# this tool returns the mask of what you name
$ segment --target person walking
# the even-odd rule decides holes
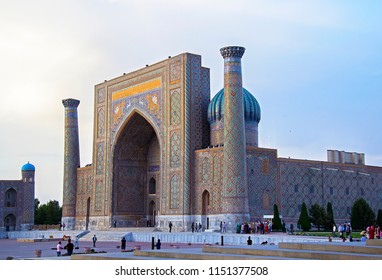
[[[124,252],[126,248],[126,240],[124,236],[121,240],[121,251]]]
[[[57,257],[61,256],[63,247],[62,248],[61,241],[59,241],[56,247],[57,255]]]
[[[97,238],[95,234],[92,239],[93,243],[93,247],[96,247],[96,244]]]
[[[172,227],[173,225],[171,221],[169,223],[169,232],[173,231],[172,230]]]

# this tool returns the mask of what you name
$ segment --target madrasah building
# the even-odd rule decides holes
[[[349,221],[352,204],[362,196],[376,213],[382,205],[382,167],[365,165],[365,154],[331,150],[327,151],[327,161],[304,160],[278,157],[276,149],[259,147],[258,138],[261,113],[258,101],[242,84],[241,60],[245,51],[243,47],[231,46],[222,48],[220,52],[224,60],[224,87],[210,101],[210,69],[202,66],[200,55],[184,53],[138,70],[98,84],[94,89],[93,163],[80,168],[78,121],[77,111],[80,101],[75,99],[63,99],[65,111],[65,142],[62,222],[70,229],[107,229],[111,227],[142,227],[153,225],[160,229],[167,228],[170,220],[176,231],[190,231],[192,222],[202,223],[204,229],[219,228],[220,221],[225,221],[231,230],[237,223],[261,220],[273,213],[273,204],[277,205],[283,220],[287,223],[297,223],[303,201],[309,207],[316,203],[325,207],[331,201],[336,222]]]

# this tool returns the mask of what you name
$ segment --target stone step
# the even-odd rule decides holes
[[[203,249],[203,253],[227,254],[236,255],[249,255],[274,257],[287,258],[308,259],[331,260],[382,260],[382,255],[370,254],[353,253],[328,251],[312,251],[296,249],[282,249],[275,245],[271,246],[267,245],[257,245],[249,247],[227,247],[223,246],[217,247],[213,246],[205,247]]]
[[[138,257],[142,257],[160,259],[177,259],[200,260],[288,260],[297,260],[297,258],[293,258],[274,256],[263,256],[243,254],[224,254],[208,253],[204,252],[201,248],[192,250],[157,250],[148,251],[150,250],[134,250],[134,256]]]
[[[334,244],[330,242],[325,243],[279,243],[278,245],[280,249],[306,250],[316,251],[333,252],[339,252],[350,253],[361,254],[382,255],[382,247],[367,246],[363,243],[340,243]]]
[[[382,246],[382,239],[370,239],[366,240],[366,245],[371,246]]]

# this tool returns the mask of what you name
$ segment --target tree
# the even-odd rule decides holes
[[[59,205],[58,201],[54,200],[50,200],[47,204],[40,204],[39,200],[35,198],[35,224],[59,224],[61,220],[62,214],[62,209]]]
[[[377,215],[376,223],[377,225],[382,227],[382,209],[379,209]]]
[[[329,201],[327,204],[326,212],[325,223],[325,230],[327,230],[331,231],[335,223],[333,211],[332,205]]]
[[[375,214],[372,209],[366,201],[362,198],[356,200],[353,205],[351,211],[351,224],[353,229],[364,229],[368,226],[373,225],[375,221]]]
[[[310,219],[307,208],[305,203],[303,203],[301,209],[300,217],[299,218],[298,223],[304,231],[309,231],[311,228],[311,224]]]
[[[317,204],[313,204],[309,210],[309,215],[310,213],[312,223],[317,227],[318,231],[320,231],[320,229],[325,223],[325,219],[326,215],[325,210],[324,208]]]
[[[277,231],[282,229],[282,225],[281,220],[279,214],[278,207],[275,203],[274,205],[274,217],[272,221],[272,229],[273,231]]]

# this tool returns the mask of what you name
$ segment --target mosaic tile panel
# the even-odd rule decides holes
[[[170,207],[171,209],[175,209],[179,208],[180,202],[179,203],[180,196],[179,198],[180,190],[180,180],[178,175],[176,174],[172,176],[170,183]]]
[[[174,168],[179,167],[180,167],[180,160],[181,152],[180,143],[181,145],[180,131],[175,131],[171,133],[170,144],[170,167]]]
[[[209,158],[208,157],[204,157],[202,161],[202,181],[205,182],[209,182],[211,177],[211,163]]]
[[[171,97],[170,103],[171,109],[170,124],[172,125],[176,125],[180,124],[181,118],[181,100],[180,89],[175,89],[170,91],[170,99]]]
[[[96,174],[99,175],[103,174],[104,166],[105,147],[105,146],[103,142],[97,144],[97,157],[96,170]]]
[[[181,62],[179,61],[176,62],[170,65],[170,84],[175,84],[180,82],[181,74]]]
[[[97,94],[97,100],[98,104],[104,103],[106,99],[106,92],[105,88],[100,88],[102,89],[98,89]]]
[[[98,109],[97,118],[97,137],[99,138],[104,137],[105,133],[105,112],[104,107],[100,107],[102,108]]]

